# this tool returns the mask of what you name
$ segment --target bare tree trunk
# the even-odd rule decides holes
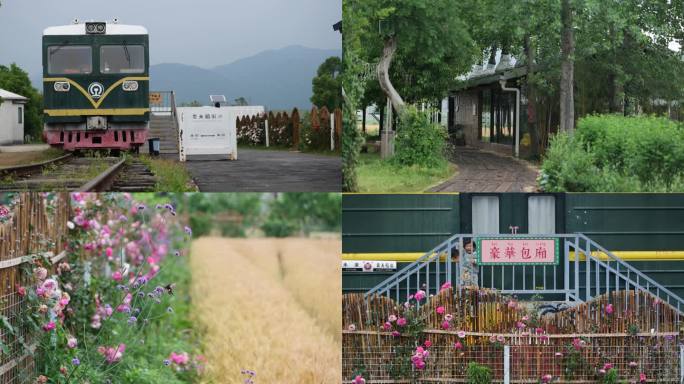
[[[561,21],[562,25],[561,36],[561,54],[562,58],[561,67],[560,100],[560,131],[574,132],[574,54],[575,46],[573,28],[573,10],[571,4],[571,0],[562,0],[561,5]]]
[[[362,131],[365,135],[366,131],[366,112],[367,106],[365,106],[363,107],[362,120]]]
[[[538,155],[542,152],[540,148],[540,136],[538,120],[538,106],[536,98],[536,89],[534,83],[534,77],[536,54],[536,49],[529,33],[525,35],[524,42],[524,47],[526,56],[527,76],[527,91],[528,109],[527,113],[528,127],[528,132],[530,133],[531,143],[531,148],[534,155]]]
[[[377,69],[380,87],[386,96],[391,100],[393,107],[399,115],[404,110],[405,104],[403,100],[390,81],[389,72],[390,66],[397,49],[397,41],[395,35],[386,39],[384,43],[383,54],[378,64]]]

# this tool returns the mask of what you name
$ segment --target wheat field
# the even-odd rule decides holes
[[[204,383],[242,383],[247,376],[240,374],[241,370],[248,369],[256,372],[255,383],[338,383],[341,376],[341,306],[340,239],[241,239],[203,238],[193,242],[191,260],[193,278],[192,291],[196,318],[204,332],[204,347],[209,366]]]

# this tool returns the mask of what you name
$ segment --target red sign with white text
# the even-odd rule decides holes
[[[477,246],[478,263],[482,265],[554,265],[558,263],[558,239],[550,238],[479,238],[476,240]]]

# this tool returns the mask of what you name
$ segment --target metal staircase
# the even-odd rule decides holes
[[[151,92],[158,95],[158,100],[154,103],[150,104],[151,113],[150,114],[150,129],[148,134],[148,138],[160,138],[160,153],[168,155],[178,155],[178,126],[175,99],[175,93],[172,91],[161,91],[159,92]],[[145,145],[141,147],[141,153],[148,153],[148,147]]]
[[[498,234],[488,235],[457,234],[430,250],[417,260],[383,281],[367,292],[365,296],[382,295],[392,298],[397,302],[405,300],[408,295],[420,289],[424,290],[428,296],[438,293],[443,284],[448,283],[454,286],[460,286],[460,255],[464,253],[464,244],[470,239],[479,237],[520,238],[554,238],[560,241],[560,259],[557,265],[513,265],[479,266],[479,288],[495,289],[505,294],[526,295],[539,295],[566,302],[570,305],[588,301],[595,297],[615,291],[632,290],[650,293],[669,305],[681,315],[684,308],[684,300],[669,290],[583,234],[504,235]]]

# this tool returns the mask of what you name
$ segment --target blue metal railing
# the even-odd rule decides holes
[[[424,290],[428,296],[438,293],[443,284],[449,283],[455,286],[461,286],[460,271],[462,267],[465,241],[481,237],[524,238],[536,237],[557,239],[561,244],[560,261],[555,265],[513,265],[479,266],[478,286],[482,288],[495,289],[504,294],[525,295],[537,295],[557,301],[563,301],[572,304],[588,301],[597,296],[619,290],[632,290],[649,292],[681,313],[684,308],[684,300],[651,278],[622,260],[606,249],[583,234],[550,234],[486,235],[458,234],[451,237],[423,255],[417,260],[383,281],[367,292],[365,296],[382,295],[392,298],[397,302],[402,301],[410,294],[420,289]]]

